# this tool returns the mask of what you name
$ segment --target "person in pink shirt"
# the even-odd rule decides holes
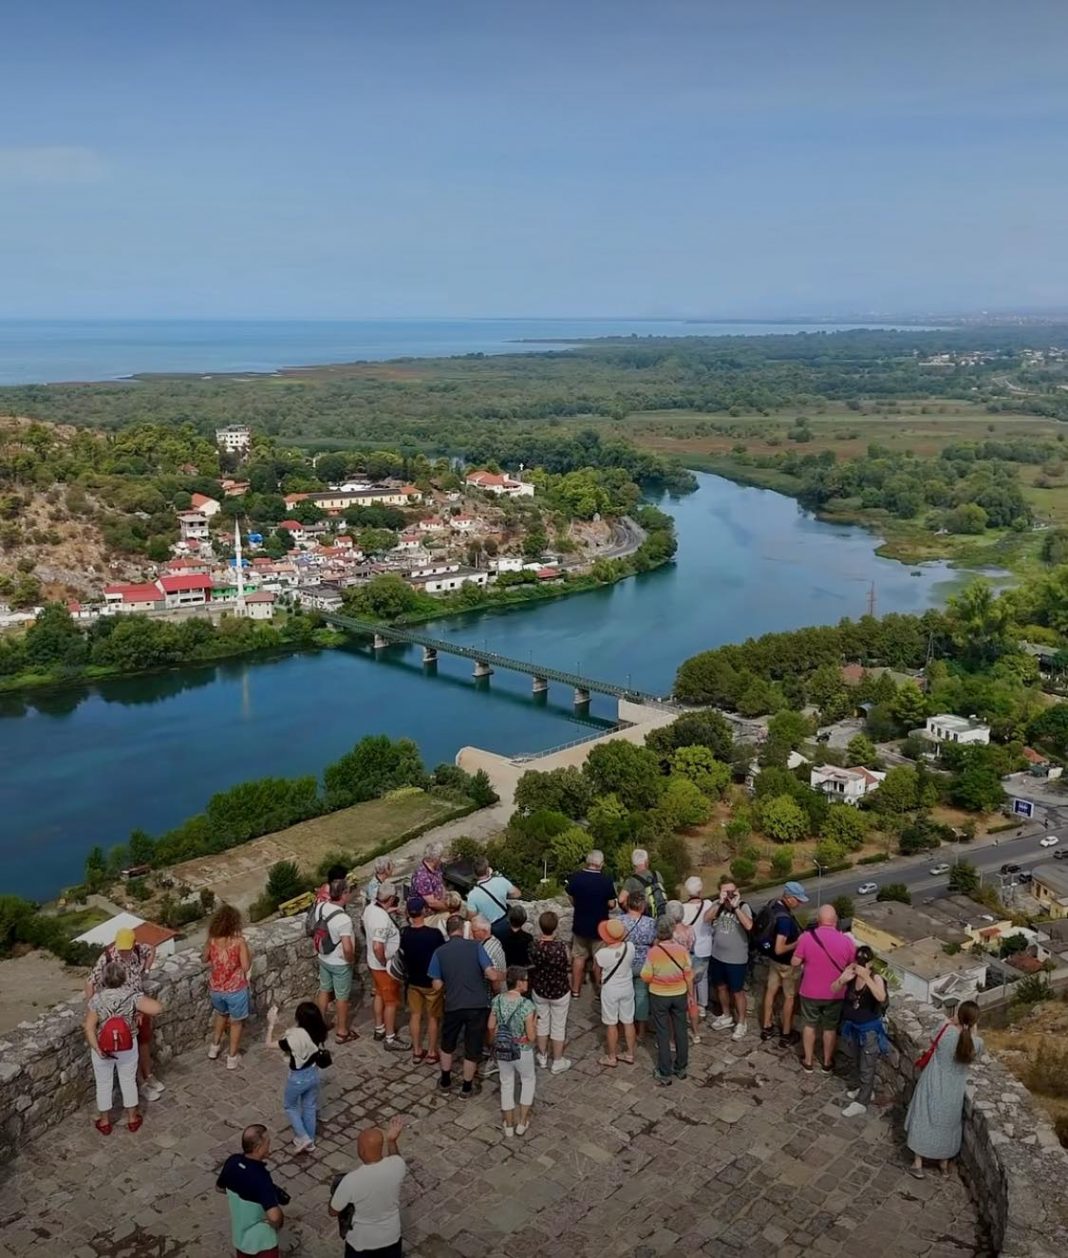
[[[825,1073],[832,1073],[842,1006],[842,992],[832,984],[855,959],[856,946],[851,938],[837,930],[837,913],[832,905],[824,905],[818,910],[817,923],[803,932],[793,954],[791,965],[804,967],[799,988],[803,1054],[802,1067],[808,1074],[814,1070],[814,1054],[817,1031],[822,1035],[822,1068]]]

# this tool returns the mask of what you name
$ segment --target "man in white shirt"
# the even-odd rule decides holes
[[[388,1051],[405,1051],[411,1046],[396,1035],[397,1014],[402,998],[401,982],[390,971],[390,963],[399,949],[400,933],[390,913],[399,901],[393,882],[384,881],[378,885],[375,902],[368,904],[363,913],[362,924],[367,943],[367,961],[374,988],[374,1015],[375,1019],[374,1040],[383,1042]]]
[[[345,1258],[402,1258],[400,1191],[407,1169],[405,1161],[398,1154],[398,1143],[403,1121],[395,1116],[384,1132],[378,1127],[366,1129],[357,1138],[357,1149],[361,1165],[344,1176],[332,1194],[329,1207],[330,1217],[337,1217],[348,1207],[352,1206],[352,1219],[346,1238]]]
[[[331,997],[335,1000],[336,1016],[335,1039],[338,1044],[357,1038],[357,1033],[349,1030],[348,1021],[355,955],[355,937],[354,926],[346,907],[349,897],[349,887],[344,877],[330,882],[329,899],[316,904],[313,943],[317,956],[319,972],[319,989],[316,1003],[325,1017]]]

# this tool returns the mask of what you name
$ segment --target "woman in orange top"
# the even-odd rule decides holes
[[[250,1013],[249,977],[251,970],[250,952],[243,935],[241,914],[236,908],[224,904],[216,911],[209,925],[207,942],[201,958],[211,967],[209,983],[211,1003],[214,1014],[212,1040],[207,1054],[212,1061],[219,1056],[224,1034],[229,1022],[229,1048],[226,1063],[228,1069],[235,1069],[239,1063],[239,1047],[244,1024]]]
[[[673,923],[665,916],[656,921],[657,942],[650,947],[639,977],[649,986],[650,1007],[657,1043],[657,1066],[653,1077],[659,1086],[670,1086],[673,1076],[682,1079],[686,1078],[688,1063],[688,1040],[687,1009],[692,996],[693,972],[689,952],[673,939]],[[675,1040],[674,1061],[671,1049],[672,1032]]]

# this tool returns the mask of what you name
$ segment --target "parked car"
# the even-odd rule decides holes
[[[1002,875],[1011,874],[1019,872],[1020,868],[1019,864],[1007,863],[1000,866],[1000,872]]]
[[[858,886],[857,893],[860,895],[868,895],[876,893],[878,890],[878,884],[874,882],[867,882]]]
[[[1062,849],[1053,853],[1053,858],[1057,860],[1064,859],[1068,859],[1068,849]]]
[[[1016,881],[1020,884],[1030,884],[1032,881],[1032,873],[1029,871],[1022,871],[1017,876]]]
[[[929,874],[933,876],[940,876],[949,872],[951,868],[950,863],[939,863],[929,868]]]
[[[1054,835],[1048,835],[1041,840],[1040,841],[1040,846],[1047,848],[1056,846],[1059,842],[1059,838]]]

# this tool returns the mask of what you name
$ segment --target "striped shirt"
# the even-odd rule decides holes
[[[687,980],[693,976],[689,953],[680,945],[672,941],[658,941],[649,948],[648,954],[639,977],[648,984],[650,996],[681,996],[687,993]]]

